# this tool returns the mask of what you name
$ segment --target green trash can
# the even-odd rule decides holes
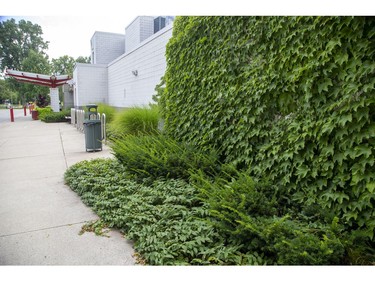
[[[86,148],[86,152],[91,151],[93,151],[102,150],[101,127],[101,121],[99,120],[85,120],[83,124],[84,124],[85,140]]]
[[[86,104],[87,113],[86,111],[85,118],[90,120],[97,119],[98,119],[97,117],[98,115],[97,110],[98,106],[94,104],[88,104],[87,106]]]
[[[101,125],[101,120],[98,120],[97,108],[98,106],[94,104],[90,104],[86,106],[87,110],[87,113],[86,118],[83,123],[84,125],[85,138],[86,148],[86,152],[91,151],[93,151],[102,150]]]

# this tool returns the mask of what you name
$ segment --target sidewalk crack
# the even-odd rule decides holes
[[[66,169],[68,169],[68,166],[66,156],[64,147],[63,142],[62,136],[60,128],[59,129],[60,140],[61,142],[62,150],[64,158]]]
[[[31,230],[27,231],[12,233],[10,234],[0,235],[0,238],[12,236],[17,235],[30,233],[47,230],[52,229],[54,229],[68,226],[72,226],[74,225],[87,223],[91,221],[92,220],[88,220],[80,222],[66,224],[62,225],[55,226],[38,229]]]

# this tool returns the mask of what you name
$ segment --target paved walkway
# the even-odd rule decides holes
[[[134,265],[135,261],[132,256],[133,250],[130,242],[123,237],[118,231],[110,231],[110,238],[97,236],[93,233],[86,233],[79,235],[81,228],[86,222],[98,219],[97,215],[81,202],[80,198],[64,184],[63,176],[66,169],[73,164],[83,160],[101,157],[112,157],[109,148],[104,145],[102,152],[85,152],[84,133],[76,130],[73,125],[66,123],[44,123],[40,121],[33,121],[30,115],[24,116],[23,110],[15,110],[15,122],[9,122],[9,110],[0,110],[0,265]]]

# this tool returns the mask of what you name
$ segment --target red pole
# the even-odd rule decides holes
[[[24,105],[23,109],[24,107],[24,116],[26,116],[27,115],[26,110],[26,105]]]
[[[13,107],[11,107],[10,110],[10,114],[11,122],[14,122],[14,116]]]

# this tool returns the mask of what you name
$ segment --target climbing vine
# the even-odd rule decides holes
[[[166,131],[178,140],[189,142],[203,149],[212,147],[219,150],[223,160],[240,168],[250,168],[253,178],[267,178],[277,187],[287,187],[295,200],[308,205],[316,204],[335,213],[352,229],[359,229],[373,239],[375,224],[375,170],[374,166],[375,144],[375,19],[371,17],[179,17],[175,20],[173,35],[167,46],[167,70],[165,76],[166,87],[161,96]]]

